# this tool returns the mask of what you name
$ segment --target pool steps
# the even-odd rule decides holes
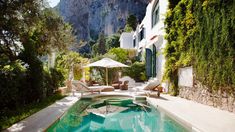
[[[128,97],[132,98],[136,101],[146,101],[147,100],[146,96],[134,95],[121,94],[119,95],[114,95],[118,97],[118,96],[123,97]],[[103,97],[107,97],[111,95],[101,94],[94,94],[96,95],[92,95],[82,96],[81,99],[86,100],[92,100],[96,98]]]

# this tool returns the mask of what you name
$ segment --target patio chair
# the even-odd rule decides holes
[[[93,80],[89,80],[89,82],[88,80],[86,84],[88,85],[86,86],[96,86],[101,85],[99,83]]]
[[[122,81],[116,81],[112,83],[112,86],[116,89],[120,89],[120,87],[122,83]]]
[[[129,81],[127,79],[126,82],[125,80],[123,84],[121,84],[120,89],[123,90],[128,90],[128,85]]]

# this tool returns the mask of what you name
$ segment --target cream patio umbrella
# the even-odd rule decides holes
[[[89,64],[86,66],[84,67],[102,67],[106,68],[106,83],[108,86],[108,68],[123,67],[130,67],[126,65],[119,62],[113,60],[109,58],[104,58],[100,60],[93,63]]]

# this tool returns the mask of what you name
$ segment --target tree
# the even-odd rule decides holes
[[[124,29],[125,32],[129,32],[133,31],[133,28],[129,25],[127,24]]]
[[[134,80],[138,82],[145,81],[147,80],[146,74],[145,71],[146,71],[145,67],[145,63],[136,61],[137,62],[133,62],[135,63],[131,64],[129,68],[124,69],[124,73],[122,74],[129,76],[134,79]]]
[[[11,1],[1,1],[0,8],[1,9],[0,16],[0,38],[1,42],[0,49],[0,56],[3,56],[11,61],[18,60],[18,55],[21,51],[21,50],[25,48],[30,39],[32,39],[36,42],[35,47],[35,51],[39,55],[44,55],[50,52],[54,48],[60,50],[65,49],[66,46],[74,42],[74,38],[72,34],[72,30],[70,25],[64,23],[61,17],[60,17],[54,12],[50,9],[43,7],[43,1],[39,0],[30,1],[30,0],[19,1],[17,0]]]
[[[115,55],[115,60],[116,60],[122,63],[126,63],[126,62],[128,59],[128,51],[124,49],[120,48],[113,48],[109,50],[107,54]]]
[[[31,83],[30,88],[28,93],[32,93],[28,95],[30,96],[32,100],[35,100],[45,98],[45,92],[43,88],[43,65],[41,61],[38,57],[43,55],[50,54],[52,50],[56,51],[60,51],[66,49],[68,45],[72,43],[74,39],[73,38],[71,28],[69,25],[64,23],[62,19],[51,10],[49,9],[44,9],[41,13],[39,17],[41,18],[38,22],[32,29],[28,32],[23,33],[21,40],[20,38],[23,48],[18,57],[20,59],[24,62],[29,65],[28,74],[28,79],[29,79]]]
[[[55,50],[60,51],[67,49],[68,46],[74,43],[75,43],[75,38],[73,34],[72,33],[72,26],[64,22],[62,18],[54,11],[50,9],[44,9],[42,12],[40,24],[37,25],[37,29],[36,31],[38,36],[37,41],[38,39],[37,46],[37,50],[39,55],[44,55],[50,53],[51,53],[52,49],[54,52]]]
[[[68,52],[66,52],[59,55],[56,60],[56,68],[57,68],[64,72],[63,73],[65,78],[69,78],[70,71],[71,72],[73,72],[75,79],[78,80],[81,78],[82,74],[82,66],[86,65],[88,63],[88,59],[81,57],[79,53],[70,51]]]
[[[92,47],[92,53],[91,53],[93,57],[97,56],[98,54],[98,43],[95,43]]]
[[[44,4],[43,0],[5,0],[0,2],[0,44],[0,61],[1,73],[3,73],[2,70],[3,67],[12,67],[12,65],[16,63],[27,69],[21,73],[25,73],[25,81],[18,85],[22,85],[13,89],[18,89],[16,95],[22,104],[29,103],[36,101],[40,101],[44,96],[46,85],[44,88],[45,83],[45,79],[43,65],[42,61],[39,58],[43,55],[49,54],[53,49],[58,51],[62,50],[67,49],[68,45],[74,42],[74,38],[72,34],[72,30],[70,26],[63,21],[57,14],[50,9],[46,8],[43,4]],[[12,85],[7,85],[10,87],[4,87],[4,89],[11,89]],[[8,81],[4,81],[4,83],[15,83]],[[22,96],[17,96],[23,94],[21,93],[27,93]],[[16,75],[15,74],[16,78],[21,75]]]
[[[0,18],[1,16],[0,23],[0,38],[1,42],[0,49],[0,56],[6,61],[0,61],[1,63],[9,61],[14,61],[21,58],[17,55],[23,54],[27,47],[32,49],[35,53],[37,57],[43,55],[50,53],[52,49],[55,50],[64,50],[69,45],[75,41],[74,37],[72,34],[72,30],[71,26],[65,23],[60,16],[50,9],[44,7],[41,0],[28,1],[30,0],[22,1],[18,1],[14,0],[10,2],[5,1],[1,1],[0,7],[1,9]],[[34,46],[28,46],[29,43],[33,43]]]
[[[13,0],[9,1],[5,0],[0,2],[0,11],[1,9],[0,16],[0,38],[1,42],[0,49],[0,56],[3,56],[10,61],[14,61],[17,60],[17,55],[20,51],[22,48],[21,44],[22,39],[24,42],[25,34],[30,33],[34,26],[35,26],[39,19],[39,13],[41,9],[42,5],[42,1],[36,0],[33,1],[29,0],[21,1],[17,0]]]
[[[136,29],[137,25],[137,19],[135,15],[132,14],[128,16],[125,29],[131,28],[133,31]]]
[[[118,34],[114,34],[106,38],[106,49],[108,50],[112,48],[118,48],[120,45],[119,38],[120,40],[120,35]]]
[[[100,33],[98,41],[98,53],[103,55],[104,54],[106,53],[105,42],[105,37],[104,33]]]

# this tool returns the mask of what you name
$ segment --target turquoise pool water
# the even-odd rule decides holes
[[[47,131],[50,132],[54,131],[59,132],[187,132],[188,130],[172,119],[163,113],[150,106],[143,104],[138,104],[134,103],[131,99],[113,99],[108,98],[104,99],[100,99],[96,101],[91,101],[81,100],[74,104],[63,117],[52,125]]]

